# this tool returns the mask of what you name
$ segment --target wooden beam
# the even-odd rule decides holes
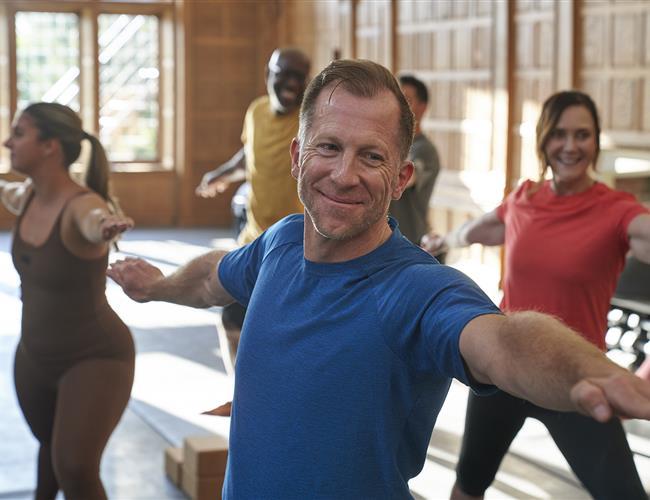
[[[514,53],[510,41],[512,37],[512,11],[511,2],[499,2],[494,4],[494,21],[493,30],[494,36],[493,97],[492,132],[492,169],[502,169],[505,180],[505,194],[507,194],[512,183],[512,169],[510,163],[510,158],[512,147],[510,143],[510,131],[512,127],[512,115],[510,94],[512,90],[513,62]]]
[[[493,138],[493,152],[502,150],[505,154],[504,160],[493,158],[493,165],[505,164],[505,177],[504,196],[508,194],[517,181],[518,173],[515,175],[512,158],[514,153],[513,134],[517,133],[513,130],[515,123],[515,115],[514,104],[516,100],[514,95],[515,89],[514,81],[515,69],[515,49],[513,41],[516,40],[514,15],[515,11],[514,2],[500,2],[495,4],[495,101],[495,119],[498,113],[504,113],[507,118],[505,122],[495,123],[493,128],[494,136],[501,135],[499,139]]]
[[[575,64],[576,44],[576,0],[557,0],[555,5],[556,11],[556,39],[555,62],[555,84],[554,86],[556,90],[563,90],[575,88],[576,82],[576,68]]]
[[[390,5],[387,23],[388,24],[387,28],[387,44],[389,67],[388,69],[393,73],[395,73],[398,67],[398,47],[397,24],[397,4],[398,0],[390,0]]]
[[[358,57],[357,36],[356,34],[357,30],[357,26],[358,0],[351,0],[352,5],[351,8],[351,52],[352,52],[351,56],[353,59]]]

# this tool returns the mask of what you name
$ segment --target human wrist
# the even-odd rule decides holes
[[[445,245],[449,248],[458,248],[465,247],[469,245],[467,238],[467,232],[464,226],[463,226],[447,234],[444,239]]]

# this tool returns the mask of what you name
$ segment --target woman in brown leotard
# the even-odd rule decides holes
[[[105,273],[111,239],[133,225],[131,219],[116,214],[108,192],[108,166],[104,150],[97,139],[83,131],[79,117],[68,107],[53,103],[37,103],[26,108],[14,123],[10,137],[4,144],[11,152],[11,169],[29,178],[25,183],[0,183],[0,198],[9,209],[17,214],[12,250],[13,262],[21,278],[22,318],[21,338],[16,351],[14,370],[16,392],[23,413],[39,444],[36,499],[54,499],[60,488],[67,499],[99,499],[107,498],[99,476],[101,454],[129,399],[134,373],[134,346],[129,330],[108,305],[105,295]],[[82,140],[89,140],[92,150],[84,188],[69,176],[69,167],[79,157]]]

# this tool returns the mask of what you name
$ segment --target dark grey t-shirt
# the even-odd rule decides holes
[[[414,162],[416,179],[415,184],[404,191],[400,200],[393,201],[390,206],[389,213],[398,221],[400,232],[415,244],[419,245],[421,237],[428,231],[427,215],[429,203],[436,179],[440,169],[439,158],[436,148],[426,136],[421,133],[416,136],[409,152],[409,158]]]

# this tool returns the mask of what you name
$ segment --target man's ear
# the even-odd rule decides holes
[[[408,160],[403,162],[398,173],[397,182],[393,189],[392,196],[393,200],[397,200],[401,198],[403,192],[407,185],[409,180],[413,174],[414,170],[414,166],[412,161]]]
[[[300,144],[297,138],[293,138],[290,146],[291,164],[291,173],[294,178],[298,180],[300,168],[299,162],[300,160]]]

